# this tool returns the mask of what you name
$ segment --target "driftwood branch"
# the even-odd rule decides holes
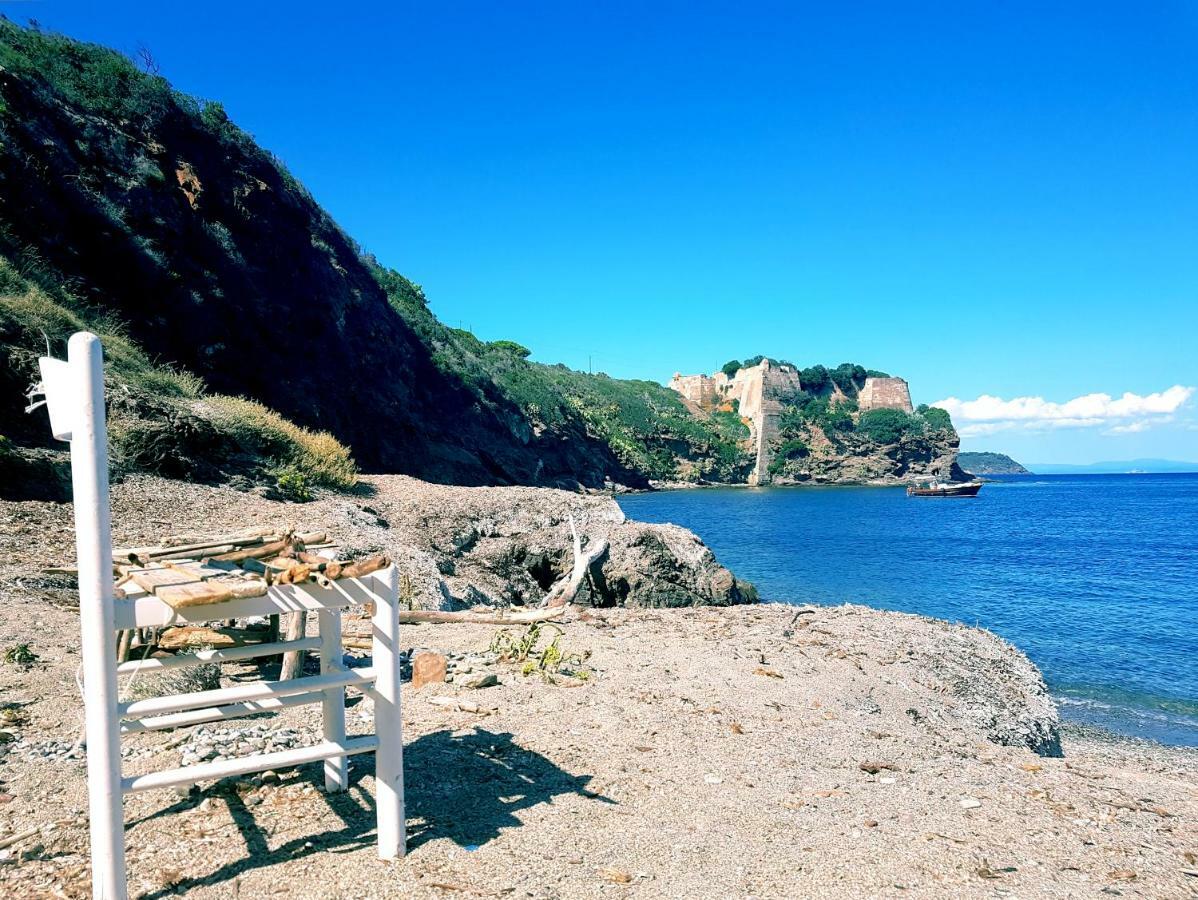
[[[581,544],[581,539],[572,514],[569,519],[572,534],[574,563],[570,576],[554,585],[542,602],[542,607],[562,607],[572,603],[583,583],[591,566],[608,551],[609,545],[606,539],[595,540],[584,555]]]
[[[549,608],[538,608],[509,612],[487,611],[473,611],[447,612],[431,610],[400,610],[399,615],[401,624],[428,623],[522,624],[559,618],[565,611],[564,606]]]

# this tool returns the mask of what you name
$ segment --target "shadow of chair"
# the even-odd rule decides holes
[[[476,729],[462,734],[443,729],[423,736],[404,746],[408,853],[433,840],[446,839],[472,850],[498,837],[503,830],[523,825],[516,813],[553,801],[556,796],[575,794],[604,803],[616,802],[586,789],[592,776],[569,774],[546,757],[517,744],[510,733]],[[225,801],[246,845],[247,855],[222,865],[204,876],[186,878],[163,889],[145,894],[143,900],[158,900],[196,887],[220,885],[244,872],[302,858],[319,851],[348,852],[372,845],[375,820],[372,796],[360,785],[364,776],[373,774],[373,756],[355,757],[348,792],[324,796],[331,810],[343,821],[342,829],[316,834],[304,833],[271,850],[266,832],[256,822],[253,810],[226,781],[128,824],[128,828],[193,808],[207,797]],[[324,782],[320,763],[301,767],[289,784],[305,782],[318,786]]]

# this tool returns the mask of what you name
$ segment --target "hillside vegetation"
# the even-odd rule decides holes
[[[659,383],[609,378],[531,362],[528,350],[512,340],[486,342],[436,320],[420,287],[372,258],[339,228],[284,166],[229,119],[220,103],[190,97],[113,50],[0,21],[0,359],[1,466],[41,461],[52,444],[43,418],[24,415],[24,391],[36,376],[36,357],[82,327],[100,333],[108,356],[113,456],[120,471],[148,471],[173,477],[265,485],[303,499],[316,487],[343,488],[353,482],[356,467],[458,484],[523,484],[600,487],[611,482],[643,487],[651,478],[743,482],[754,464],[748,429],[735,410],[698,411]],[[815,405],[800,404],[795,414],[819,420],[840,414],[828,405],[831,393],[851,391],[866,369],[803,369]]]

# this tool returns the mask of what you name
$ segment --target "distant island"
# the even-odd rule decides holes
[[[958,463],[961,468],[973,474],[979,475],[1032,474],[1029,470],[1021,464],[1005,454],[994,452],[960,452],[958,456]]]

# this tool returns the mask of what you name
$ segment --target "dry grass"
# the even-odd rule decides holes
[[[357,469],[349,449],[329,433],[309,430],[290,421],[258,402],[238,397],[215,395],[196,402],[195,411],[212,422],[220,431],[228,433],[237,443],[248,451],[277,460],[279,466],[308,479],[314,484],[337,489],[348,489],[357,482]]]
[[[114,464],[128,471],[148,471],[175,477],[189,477],[199,463],[220,466],[222,460],[236,455],[257,459],[260,469],[290,486],[293,499],[310,499],[312,486],[347,490],[357,482],[357,469],[349,449],[330,434],[302,428],[256,401],[223,395],[206,396],[202,378],[154,361],[126,334],[124,323],[103,311],[87,309],[65,291],[43,286],[4,257],[0,256],[0,333],[5,339],[0,358],[30,384],[37,379],[37,359],[48,351],[61,355],[68,337],[81,330],[98,334],[104,347],[110,404],[109,427]]]
[[[84,315],[72,308],[68,296],[58,298],[24,277],[7,259],[0,257],[0,323],[20,332],[20,340],[7,350],[14,364],[32,374],[36,369],[36,358],[45,354],[47,340],[53,353],[61,353],[68,338],[77,331],[91,331],[101,338],[110,373],[122,382],[159,396],[194,398],[201,396],[204,385],[199,376],[154,362],[126,335],[123,324],[110,315],[99,313]]]

